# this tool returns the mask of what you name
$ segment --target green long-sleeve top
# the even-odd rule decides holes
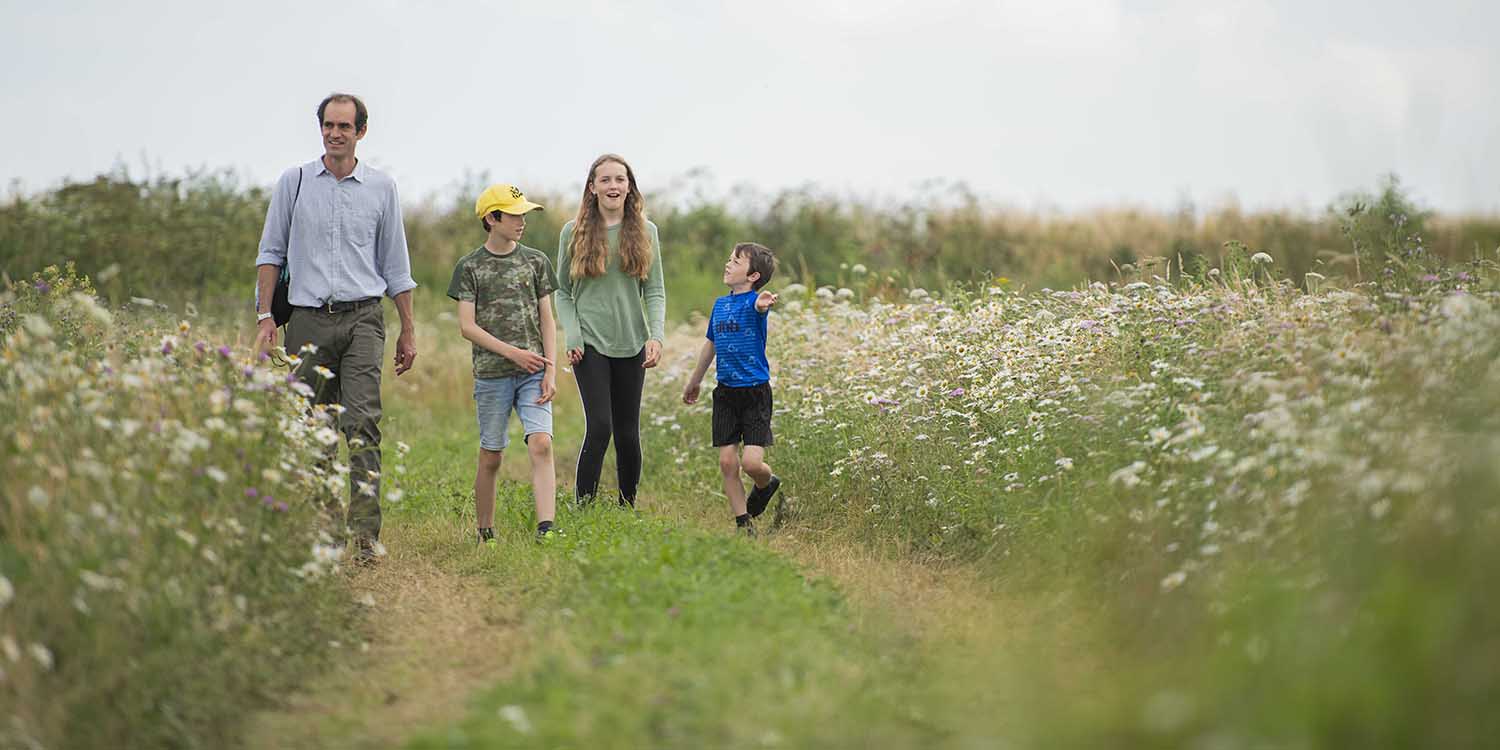
[[[557,311],[565,332],[565,351],[589,345],[601,354],[611,357],[631,357],[640,352],[648,340],[663,341],[666,300],[660,244],[657,227],[649,220],[646,224],[652,245],[653,259],[647,276],[643,281],[621,271],[619,249],[620,225],[610,226],[607,233],[608,255],[604,276],[572,278],[570,243],[575,222],[570,221],[561,229],[557,259],[558,287],[555,294]]]

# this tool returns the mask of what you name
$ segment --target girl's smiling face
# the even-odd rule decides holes
[[[622,163],[607,161],[597,167],[589,187],[590,192],[596,196],[601,210],[611,213],[623,211],[625,201],[630,189],[630,183],[626,168]]]

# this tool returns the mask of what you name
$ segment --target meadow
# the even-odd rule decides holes
[[[37,261],[2,243],[9,282],[0,303],[4,497],[0,511],[0,747],[324,747],[354,744],[417,747],[1482,747],[1500,728],[1490,704],[1500,689],[1500,606],[1483,592],[1500,561],[1500,243],[1473,233],[1486,222],[1427,216],[1389,184],[1315,220],[1259,216],[1242,235],[1204,219],[1174,234],[1171,217],[1031,219],[983,215],[935,260],[873,251],[869,227],[898,225],[912,214],[787,208],[783,226],[698,206],[657,219],[676,256],[701,259],[668,280],[675,322],[662,366],[648,376],[642,420],[647,470],[640,511],[559,505],[566,536],[545,546],[530,542],[525,459],[506,458],[496,550],[471,546],[473,445],[468,352],[444,299],[446,248],[474,238],[460,207],[409,224],[422,287],[418,369],[398,381],[387,373],[387,558],[376,572],[351,569],[319,533],[316,499],[347,485],[347,465],[320,471],[307,459],[334,435],[326,414],[306,413],[283,369],[248,356],[248,327],[219,315],[241,283],[240,260],[179,268],[90,255],[84,271],[22,267]],[[708,406],[680,403],[720,254],[746,231],[785,251],[771,331],[777,444],[768,457],[787,485],[754,541],[734,536],[707,435]],[[134,209],[139,226],[257,224],[252,191],[225,191],[248,219],[175,204],[165,194],[204,197],[181,186],[133,191],[160,204]],[[483,616],[450,643],[398,607],[436,582],[463,582],[451,607]],[[575,393],[565,372],[557,409],[557,464],[565,498],[582,426]],[[37,238],[56,195],[9,204],[4,236]],[[142,229],[126,244],[150,258],[173,234]],[[527,229],[534,246],[555,233],[561,210]],[[45,241],[82,250],[57,224]],[[1028,245],[995,237],[1031,225]]]

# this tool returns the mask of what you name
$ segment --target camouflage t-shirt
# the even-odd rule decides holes
[[[456,266],[446,295],[455,300],[474,302],[476,324],[502,342],[545,355],[538,301],[558,288],[549,258],[539,251],[519,244],[510,254],[497,255],[482,246],[461,259]],[[493,378],[525,374],[524,370],[505,357],[476,345],[473,349],[473,365],[475,378]]]

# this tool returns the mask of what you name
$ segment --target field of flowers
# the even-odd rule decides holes
[[[847,535],[937,564],[976,564],[990,571],[998,591],[1025,592],[1096,634],[1091,714],[1054,701],[1038,709],[1051,741],[1272,743],[1276,745],[1473,745],[1500,728],[1488,702],[1500,689],[1500,606],[1489,594],[1488,573],[1500,565],[1500,294],[1495,263],[1385,273],[1381,285],[1334,284],[1314,273],[1295,283],[1280,277],[1269,255],[1244,253],[1237,263],[1171,284],[1147,274],[1065,291],[1017,292],[1005,280],[939,300],[918,289],[898,303],[868,298],[856,289],[787,287],[771,325],[778,444],[770,456],[788,491],[778,519],[805,534]],[[662,390],[649,394],[646,444],[684,492],[717,493],[717,476],[704,451],[708,406],[683,407],[677,399],[691,361],[686,355],[669,364]]]
[[[295,683],[342,646],[333,640],[351,618],[346,588],[329,584],[341,552],[328,545],[313,498],[348,485],[347,468],[309,469],[324,444],[339,439],[323,414],[310,414],[283,370],[258,366],[213,334],[143,298],[126,311],[102,307],[88,280],[51,268],[3,291],[0,312],[0,650],[0,747],[197,747],[232,743],[240,720],[268,696]]]

